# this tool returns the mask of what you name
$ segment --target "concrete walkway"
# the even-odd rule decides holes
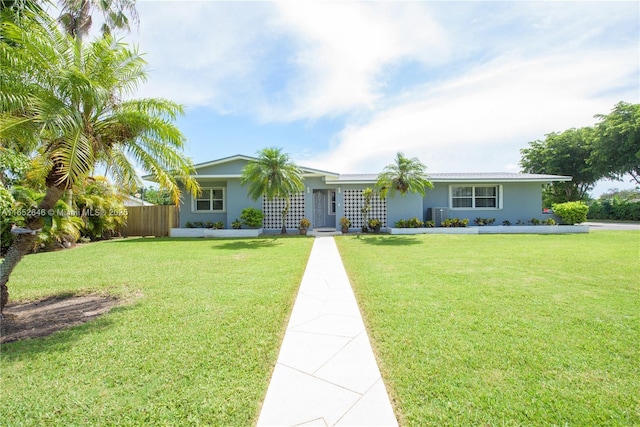
[[[367,336],[358,307],[333,237],[316,237],[293,310],[258,422],[258,426],[398,426]]]

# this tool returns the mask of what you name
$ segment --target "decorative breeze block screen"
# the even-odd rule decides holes
[[[282,229],[282,211],[285,207],[285,199],[279,199],[269,200],[263,197],[263,214],[264,212],[263,227],[266,229]],[[286,229],[293,229],[298,228],[301,219],[304,217],[305,209],[304,193],[300,193],[290,197],[290,208],[285,223]]]
[[[362,209],[364,205],[364,199],[362,195],[362,189],[356,190],[347,189],[342,191],[344,192],[344,214],[351,222],[351,227],[356,228],[360,228],[364,225],[363,222]],[[368,214],[368,219],[376,218],[380,220],[383,228],[387,228],[387,214],[386,201],[385,199],[381,199],[377,193],[375,193],[371,200],[369,213]]]

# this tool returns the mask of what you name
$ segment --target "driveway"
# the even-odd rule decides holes
[[[640,223],[634,223],[622,222],[618,223],[614,222],[586,222],[582,225],[588,225],[590,228],[590,230],[640,230]]]

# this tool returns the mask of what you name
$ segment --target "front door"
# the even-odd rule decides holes
[[[314,201],[313,205],[314,215],[313,228],[326,227],[327,207],[327,196],[326,192],[319,190],[314,190]]]

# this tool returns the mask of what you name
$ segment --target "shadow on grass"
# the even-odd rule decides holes
[[[77,324],[57,330],[49,335],[18,340],[1,344],[2,348],[2,352],[0,352],[0,358],[3,362],[18,361],[40,353],[66,352],[75,346],[77,341],[88,335],[103,333],[107,333],[115,323],[112,316],[104,315],[79,324]],[[125,310],[131,309],[131,306],[119,306],[111,309],[109,313],[115,313]]]
[[[378,246],[398,246],[417,245],[422,242],[413,236],[401,236],[379,235],[376,236],[359,234],[354,239],[361,241],[366,244]]]
[[[273,247],[278,245],[277,238],[272,237],[268,238],[263,238],[241,239],[215,239],[220,243],[212,247],[212,249],[236,250],[243,249],[257,249],[269,247]]]

